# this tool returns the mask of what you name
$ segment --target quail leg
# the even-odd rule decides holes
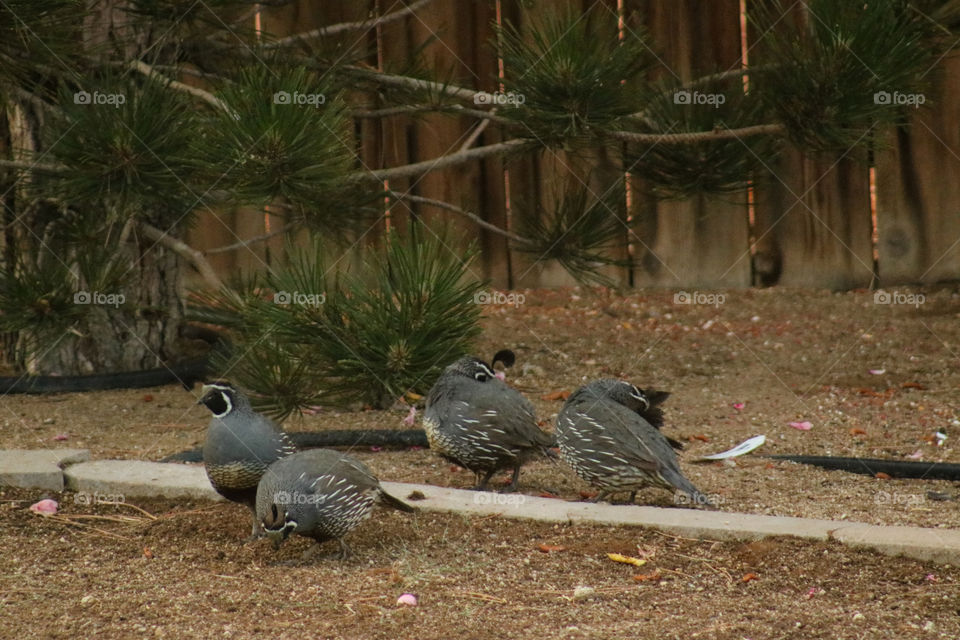
[[[511,482],[500,490],[501,493],[507,493],[516,491],[517,489],[520,472],[520,466],[518,465],[514,468]]]
[[[607,490],[602,490],[594,497],[586,501],[592,503],[598,503],[605,500],[609,496],[611,492]]]
[[[476,487],[474,487],[474,490],[481,491],[487,490],[487,485],[494,474],[495,470],[490,470],[485,474]]]
[[[257,518],[255,509],[251,508],[252,516],[252,526],[251,535],[243,542],[248,543],[253,542],[261,538],[265,535]]]

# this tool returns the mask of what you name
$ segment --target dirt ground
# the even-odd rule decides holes
[[[25,510],[42,493],[7,489],[0,496],[0,548],[9,567],[0,583],[0,619],[13,627],[5,636],[48,637],[213,637],[500,638],[504,637],[849,638],[960,637],[960,571],[832,545],[778,539],[750,545],[681,540],[639,529],[556,526],[509,520],[381,513],[353,535],[359,560],[345,565],[322,559],[309,566],[281,567],[273,563],[299,557],[304,540],[275,553],[264,543],[241,547],[248,516],[240,506],[131,501],[155,516],[155,522],[130,507],[76,505],[68,493],[61,498],[66,513],[137,517],[77,521],[101,530],[36,516]],[[764,459],[763,454],[806,454],[958,463],[960,372],[960,293],[956,286],[900,290],[885,304],[869,291],[839,293],[783,289],[690,293],[691,304],[675,303],[673,292],[645,292],[623,297],[609,291],[525,290],[523,305],[487,307],[477,354],[487,358],[503,346],[515,349],[519,360],[506,379],[532,399],[546,428],[552,428],[562,393],[596,377],[621,376],[643,387],[670,390],[664,432],[687,443],[680,462],[691,481],[730,511],[952,528],[960,526],[958,503],[931,500],[927,492],[956,496],[952,481],[880,479]],[[50,396],[10,396],[0,399],[0,448],[88,447],[95,458],[154,459],[201,444],[209,414],[188,391],[172,386],[157,389]],[[469,488],[474,478],[422,450],[361,450],[352,451],[385,479]],[[388,411],[324,411],[286,422],[287,430],[402,428],[403,408]],[[572,500],[590,490],[565,467],[543,461],[525,467],[520,491]],[[759,434],[768,436],[763,448],[730,464],[692,462]],[[649,554],[648,564],[640,569],[606,560],[606,553]],[[637,502],[673,507],[670,493],[652,488],[639,494]],[[420,595],[421,607],[398,610],[393,603],[406,590]],[[593,587],[594,596],[572,600],[577,585]],[[540,544],[565,546],[565,551],[542,553]],[[790,427],[790,423],[810,422],[809,431]],[[938,446],[935,431],[948,437]]]

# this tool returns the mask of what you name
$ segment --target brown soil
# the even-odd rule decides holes
[[[121,538],[32,515],[24,509],[40,492],[5,490],[0,545],[11,566],[0,584],[0,612],[11,637],[170,636],[421,638],[475,637],[884,638],[960,636],[960,591],[957,570],[832,546],[785,540],[745,545],[678,540],[644,530],[542,524],[421,514],[414,518],[382,512],[353,535],[359,561],[343,565],[325,559],[303,567],[276,567],[271,563],[298,557],[306,542],[298,541],[275,555],[266,543],[240,547],[248,516],[241,506],[134,502],[162,519],[156,522],[87,521]],[[563,401],[546,398],[600,376],[620,376],[645,387],[670,390],[664,433],[688,442],[681,464],[693,482],[731,511],[956,528],[960,523],[956,502],[931,501],[927,491],[956,495],[951,481],[881,479],[766,460],[759,455],[785,453],[957,462],[960,296],[951,288],[906,291],[926,296],[922,305],[873,304],[873,293],[770,290],[727,292],[721,306],[673,304],[673,292],[621,295],[573,290],[525,291],[525,305],[488,308],[478,354],[488,357],[504,345],[514,348],[519,360],[507,379],[531,398],[548,429]],[[174,386],[148,390],[2,398],[0,448],[89,447],[95,457],[156,459],[200,444],[209,415],[188,392]],[[353,451],[384,479],[468,487],[474,479],[425,451]],[[405,411],[332,412],[287,421],[288,430],[401,428]],[[588,489],[566,467],[543,461],[525,467],[520,490],[575,500]],[[733,464],[694,464],[692,458],[724,450],[757,433],[767,435],[767,445]],[[636,555],[638,543],[655,556],[640,570],[605,559],[607,551]],[[76,505],[63,496],[67,513],[136,513],[132,508]],[[395,609],[395,597],[406,590],[421,595],[421,608]],[[637,501],[672,507],[669,493],[650,488]],[[594,586],[598,595],[581,601],[569,600],[576,585]],[[631,577],[658,569],[661,579],[636,583]],[[568,547],[547,555],[536,550],[541,543]],[[809,432],[787,426],[790,421],[810,421]],[[937,429],[949,436],[941,447],[933,443]]]

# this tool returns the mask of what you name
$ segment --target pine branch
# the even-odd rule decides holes
[[[737,139],[760,135],[786,135],[787,129],[783,124],[767,124],[755,125],[734,129],[715,129],[711,131],[705,131],[669,134],[660,134],[640,133],[625,131],[616,131],[604,132],[604,135],[629,142],[660,144],[692,144],[720,140]]]
[[[520,243],[531,245],[535,243],[531,240],[521,236],[492,224],[482,219],[479,215],[446,202],[429,198],[393,191],[388,191],[389,196],[399,200],[408,200],[432,206],[454,212],[464,216],[471,220],[479,226],[490,231]]]
[[[278,230],[257,236],[232,244],[205,250],[201,252],[204,256],[228,252],[234,250],[248,247],[254,244],[260,243],[282,234],[296,230],[296,225],[288,225]]]
[[[346,72],[350,72],[368,79],[378,84],[402,89],[431,92],[454,97],[460,99],[473,101],[477,95],[490,96],[488,93],[422,79],[379,72],[351,65],[347,65],[341,68]]]
[[[47,164],[36,162],[17,161],[13,160],[0,159],[0,167],[4,167],[19,170],[44,172],[47,173],[62,174],[68,172],[68,168],[62,165]]]
[[[273,49],[296,44],[302,41],[336,35],[345,32],[367,30],[383,24],[388,24],[413,13],[434,0],[419,0],[395,12],[390,13],[371,20],[350,22],[335,24],[306,32],[289,36],[265,45],[264,49]]]
[[[353,179],[381,181],[415,176],[495,155],[515,153],[521,151],[532,143],[526,140],[515,139],[504,142],[488,145],[465,151],[461,151],[429,160],[391,168],[359,172],[350,175]]]
[[[192,264],[211,287],[218,290],[224,285],[212,267],[201,252],[165,232],[141,221],[140,228],[145,237],[173,251]]]
[[[139,72],[149,77],[161,80],[172,88],[192,95],[203,100],[215,108],[230,113],[229,107],[218,98],[212,94],[204,90],[172,79],[160,73],[148,64],[138,60],[132,60],[129,64],[130,68]]]
[[[420,104],[418,105],[404,105],[372,110],[359,110],[351,113],[352,117],[365,119],[387,117],[398,115],[404,115],[420,113],[437,113],[450,112],[474,117],[480,119],[494,122],[506,126],[519,126],[516,121],[497,115],[495,108],[487,112],[480,109],[471,109],[458,104]]]

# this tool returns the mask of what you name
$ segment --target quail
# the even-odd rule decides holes
[[[556,436],[561,458],[585,481],[601,489],[594,501],[600,501],[615,493],[629,491],[631,504],[635,499],[637,490],[648,485],[681,490],[695,504],[714,508],[713,502],[681,473],[676,455],[666,437],[645,417],[644,412],[656,422],[662,422],[662,413],[648,413],[653,404],[642,391],[630,383],[618,380],[602,379],[590,383],[579,389],[568,398],[557,418]]]
[[[638,388],[631,384],[615,379],[601,379],[594,382],[598,389],[603,389],[609,398],[625,406],[635,412],[653,427],[660,430],[664,421],[664,414],[660,406],[670,396],[669,392]],[[667,441],[674,449],[681,450],[685,447],[681,442],[666,436]]]
[[[499,379],[492,366],[477,358],[466,355],[446,368],[428,394],[423,421],[423,425],[430,447],[442,457],[474,472],[478,478],[477,490],[484,490],[493,474],[500,470],[513,468],[513,477],[506,491],[516,490],[521,466],[533,456],[553,454],[548,449],[555,445],[552,436],[539,428],[532,404],[518,392]],[[495,355],[493,363],[501,361],[507,366],[513,365],[514,357],[513,351],[503,350]]]
[[[262,535],[255,511],[255,502],[258,483],[270,464],[297,451],[296,447],[285,433],[270,419],[254,411],[248,398],[231,384],[226,382],[213,382],[202,387],[200,403],[204,404],[213,414],[207,430],[206,439],[202,450],[205,469],[213,488],[226,499],[245,505],[251,510],[253,523],[250,540],[255,539]]]
[[[258,483],[256,499],[256,516],[267,536],[272,540],[275,549],[293,533],[314,539],[316,543],[304,555],[308,557],[315,553],[320,544],[331,539],[337,540],[340,546],[339,558],[345,559],[353,554],[342,538],[369,516],[375,502],[406,512],[417,511],[413,507],[385,492],[377,479],[363,463],[343,453],[324,449],[314,449],[297,453],[279,460],[270,466]]]

